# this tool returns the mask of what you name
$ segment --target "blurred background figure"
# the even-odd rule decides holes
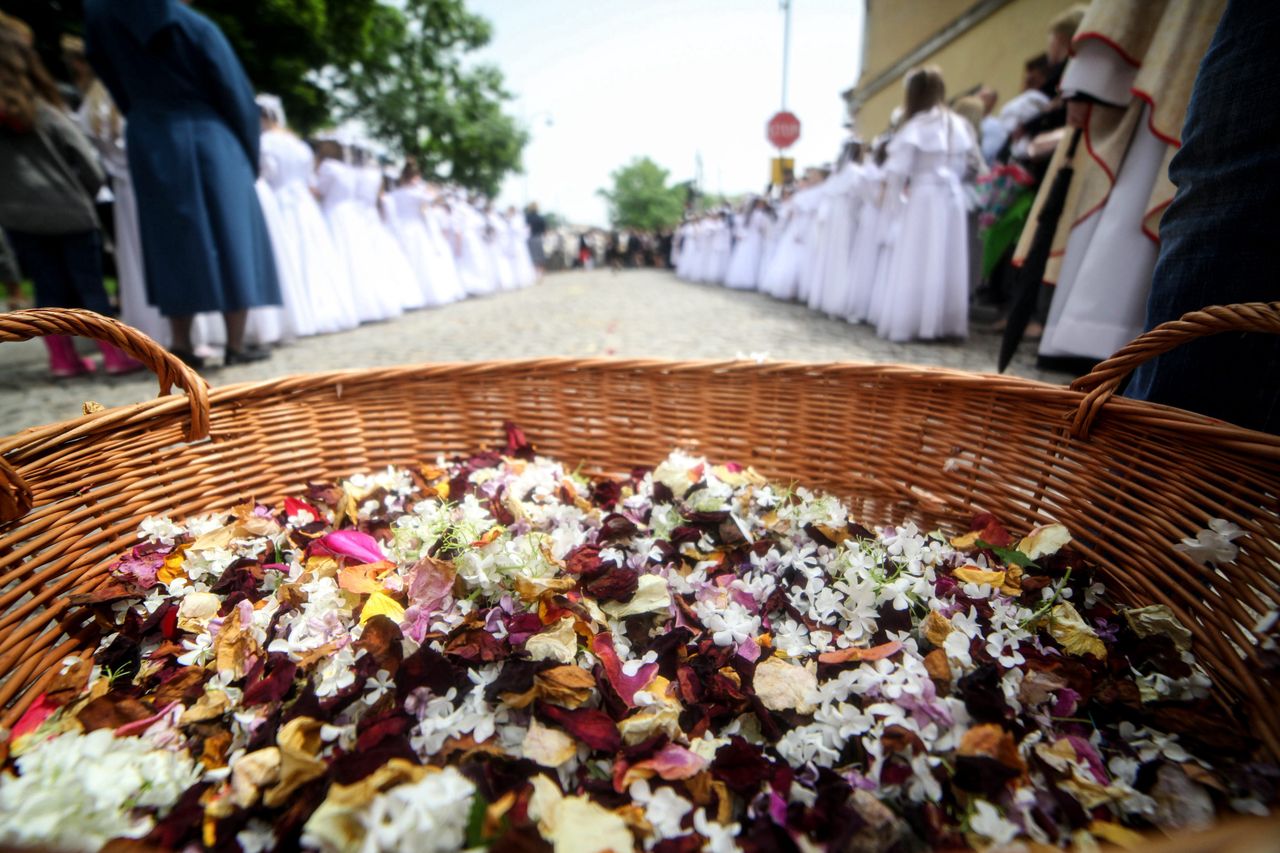
[[[7,233],[21,267],[34,282],[37,307],[83,308],[107,315],[114,315],[103,281],[101,258],[101,236],[94,200],[106,179],[88,142],[66,112],[59,93],[35,52],[12,29],[0,27],[0,225]],[[77,355],[71,337],[58,335],[43,338],[49,353],[49,368],[55,377],[68,377],[94,371],[96,364]],[[105,368],[112,373],[126,373],[142,366],[109,344],[100,343]]]
[[[110,205],[99,205],[99,213],[109,208],[114,265],[121,320],[146,334],[164,346],[170,342],[169,324],[148,300],[136,198],[130,174],[125,142],[125,123],[110,94],[94,73],[86,57],[83,40],[77,37],[64,35],[61,41],[63,59],[82,98],[76,114],[77,122],[92,144],[108,179]]]
[[[527,207],[524,214],[529,236],[528,241],[529,254],[536,271],[536,275],[539,280],[545,272],[546,266],[546,256],[543,241],[547,228],[545,218],[540,214],[537,202],[531,202]]]
[[[171,351],[195,367],[204,363],[195,355],[191,332],[194,314],[209,311],[222,313],[226,326],[226,365],[266,359],[267,351],[245,346],[245,327],[249,308],[282,304],[270,241],[254,185],[259,159],[260,119],[250,83],[220,29],[176,0],[87,0],[85,5],[87,57],[126,118],[128,161],[136,192],[149,299],[171,323]]]

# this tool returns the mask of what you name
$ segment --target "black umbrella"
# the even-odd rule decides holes
[[[1011,361],[1021,341],[1034,310],[1057,227],[1063,213],[1066,199],[1074,173],[1073,162],[1082,130],[1075,128],[1067,153],[1043,201],[1037,219],[1033,240],[1015,281],[1014,296],[1007,318],[999,353],[998,370],[1002,374]]]

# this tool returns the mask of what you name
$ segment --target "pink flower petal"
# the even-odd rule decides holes
[[[381,562],[387,559],[376,539],[365,533],[353,530],[342,530],[328,533],[317,542],[323,549],[336,556],[344,556],[353,558],[364,564]]]
[[[658,662],[646,664],[639,668],[634,676],[627,676],[623,671],[622,664],[614,647],[611,634],[601,633],[593,638],[591,645],[592,652],[600,660],[608,680],[619,696],[628,707],[635,707],[634,694],[643,688],[652,680],[658,669]]]
[[[669,744],[660,750],[651,758],[636,765],[638,767],[651,767],[662,779],[670,781],[687,779],[696,775],[706,767],[707,763],[705,759],[682,746],[675,744]]]

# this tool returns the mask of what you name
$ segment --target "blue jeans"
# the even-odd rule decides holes
[[[97,230],[57,235],[37,234],[6,230],[22,271],[32,279],[35,287],[37,307],[84,308],[109,316],[114,314],[105,289],[102,272],[100,234]]]
[[[1161,245],[1148,306],[1147,329],[1210,305],[1280,300],[1280,137],[1280,5],[1271,0],[1230,0],[1198,73],[1183,132],[1183,146],[1171,161],[1169,175],[1178,190],[1160,225]],[[1251,428],[1280,434],[1280,337],[1255,334],[1225,333],[1188,343],[1138,368],[1126,395],[1187,409]]]

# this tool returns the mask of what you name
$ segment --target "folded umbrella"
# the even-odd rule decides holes
[[[1021,341],[1034,310],[1057,228],[1064,210],[1066,198],[1074,175],[1073,161],[1082,133],[1081,128],[1075,128],[1065,157],[1054,178],[1039,212],[1031,245],[1016,278],[1014,295],[1006,322],[999,354],[998,371],[1003,373],[1011,361]]]

